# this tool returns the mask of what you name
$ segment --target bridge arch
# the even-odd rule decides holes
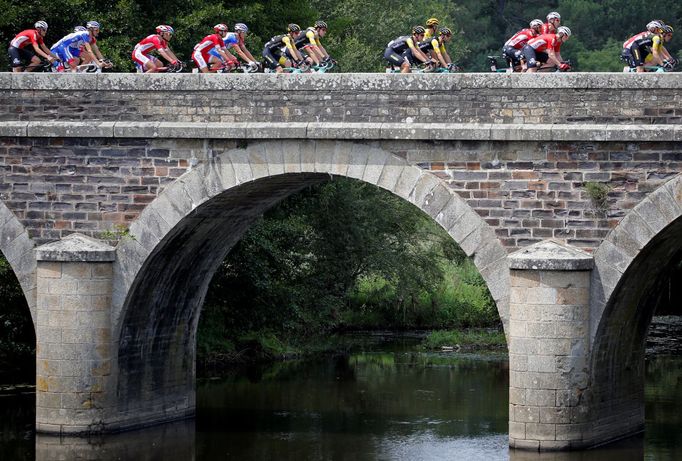
[[[34,327],[37,321],[37,306],[36,271],[37,265],[33,250],[36,244],[30,237],[25,227],[16,216],[4,203],[0,201],[0,249],[7,260],[20,284],[27,303],[29,307]]]
[[[607,431],[612,428],[617,437],[642,430],[644,422],[644,356],[647,331],[656,307],[665,291],[661,285],[671,265],[682,260],[682,175],[677,175],[654,191],[628,213],[607,236],[595,253],[595,268],[592,279],[591,332],[592,354],[593,404],[592,409],[595,413],[595,422]],[[619,420],[617,427],[607,421]]]
[[[411,202],[438,222],[473,260],[488,285],[506,329],[508,317],[509,271],[506,262],[507,253],[487,223],[439,178],[391,153],[370,145],[344,141],[291,140],[250,142],[246,147],[224,151],[197,166],[170,185],[147,207],[130,227],[130,238],[123,238],[117,249],[117,260],[114,267],[114,290],[112,304],[113,348],[117,350],[118,386],[117,399],[122,413],[134,412],[149,420],[170,419],[185,415],[194,408],[193,398],[195,337],[201,305],[213,274],[228,252],[262,213],[287,196],[312,184],[328,180],[334,176],[346,176],[377,185]],[[145,424],[141,418],[135,424]]]

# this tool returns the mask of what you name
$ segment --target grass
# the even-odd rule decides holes
[[[506,339],[504,333],[498,330],[488,329],[469,329],[467,330],[442,330],[434,331],[426,337],[420,346],[426,350],[431,350],[440,349],[445,346],[449,347],[469,349],[506,349],[507,345]]]

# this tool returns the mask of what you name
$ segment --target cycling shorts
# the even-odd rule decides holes
[[[221,54],[219,53],[217,49],[213,48],[207,53],[211,56],[213,56],[217,58],[221,61],[225,61],[225,60]],[[239,61],[235,58],[228,60],[228,62],[236,62]],[[228,56],[232,56],[228,51]]]
[[[265,59],[265,63],[269,68],[274,70],[278,68],[283,66],[286,62],[286,58],[280,53],[282,52],[272,51],[268,48],[264,48],[262,55]]]
[[[502,55],[505,60],[513,66],[520,65],[520,56],[521,50],[517,49],[512,46],[504,46],[503,49]]]
[[[629,48],[625,48],[622,50],[621,57],[632,69],[637,67],[644,66],[645,59],[647,54],[646,50],[641,48],[635,43]]]
[[[392,65],[397,66],[401,66],[406,60],[405,56],[399,54],[395,52],[392,48],[388,47],[384,53],[384,58]]]
[[[32,49],[25,48],[9,47],[8,54],[12,67],[23,67],[31,62],[32,58],[36,55]]]
[[[80,48],[76,49],[77,48],[72,48],[68,46],[60,46],[56,47],[52,47],[50,51],[56,55],[61,62],[66,63],[71,62],[75,60],[80,56],[81,52]]]
[[[536,64],[540,63],[543,64],[548,62],[549,58],[548,53],[544,52],[537,51],[529,45],[525,45],[521,51],[521,55],[525,58],[527,67],[529,68],[540,67]]]

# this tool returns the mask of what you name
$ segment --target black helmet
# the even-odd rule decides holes
[[[423,26],[419,25],[415,26],[414,26],[412,30],[412,34],[415,35],[425,34],[425,29]]]
[[[318,20],[315,24],[314,27],[316,28],[327,29],[328,27],[327,23],[326,22],[322,20]]]
[[[300,32],[301,30],[300,26],[296,24],[292,23],[288,25],[288,32]]]
[[[453,35],[452,34],[452,32],[449,28],[445,27],[441,27],[439,31],[440,35],[449,36]]]

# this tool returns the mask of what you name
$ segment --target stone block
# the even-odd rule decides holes
[[[580,287],[582,288],[556,288],[556,303],[560,305],[587,305],[589,302],[589,298],[590,294],[589,289]]]
[[[403,170],[393,190],[395,194],[407,200],[410,194],[421,177],[425,173],[417,167],[405,167]]]
[[[346,176],[351,158],[352,144],[344,141],[338,141],[335,145],[333,158],[331,168],[331,172],[333,175]]]
[[[114,137],[119,138],[159,138],[159,128],[160,122],[136,122],[118,121],[114,123]]]
[[[548,356],[544,355],[537,355],[529,358],[528,363],[528,372],[551,373],[555,373],[557,370],[557,357],[552,355]]]
[[[511,422],[509,424],[509,437],[513,439],[520,439],[522,440],[526,438],[525,423]]]
[[[3,121],[0,125],[0,136],[5,137],[23,137],[27,136],[28,126],[30,122],[26,121]],[[0,73],[0,82],[2,78],[2,75],[7,75]]]
[[[247,122],[221,123],[211,122],[204,124],[205,131],[204,136],[209,139],[247,139]]]
[[[332,164],[337,142],[335,141],[320,140],[315,142],[315,162],[314,171],[321,173],[331,173],[333,168]]]
[[[510,421],[521,423],[535,423],[539,422],[539,407],[521,406],[513,406],[513,418],[510,413]]]
[[[245,137],[249,139],[304,139],[308,136],[308,123],[296,122],[279,123],[267,122],[248,122],[245,129]]]
[[[268,168],[268,176],[272,176],[284,174],[283,146],[282,143],[275,142],[264,143],[266,160]]]
[[[556,433],[555,424],[535,423],[526,423],[526,437],[532,440],[549,441],[553,441],[556,437]]]
[[[509,366],[510,370],[519,372],[523,372],[528,371],[528,364],[529,358],[527,355],[519,354],[509,354]],[[514,335],[514,322],[510,322],[510,335]],[[517,399],[512,402],[510,399],[511,403],[521,404],[525,404],[525,397],[522,402]]]
[[[366,150],[367,148],[363,146],[358,144],[354,144],[351,149],[350,156],[350,160],[347,171],[347,176],[353,178],[358,179],[362,179],[364,175],[364,171],[366,167],[368,160],[368,156]]]
[[[384,165],[388,157],[387,153],[379,149],[369,149],[367,162],[362,178],[365,182],[376,185],[380,178],[383,171]]]
[[[544,285],[559,288],[590,288],[590,271],[541,271],[537,273]],[[515,275],[524,273],[521,271],[514,271]],[[526,272],[533,272],[531,271],[523,271]]]
[[[556,399],[556,390],[550,389],[527,389],[526,392],[526,404],[531,406],[544,407],[554,407]],[[542,409],[541,407],[540,422],[548,422],[542,420]]]

